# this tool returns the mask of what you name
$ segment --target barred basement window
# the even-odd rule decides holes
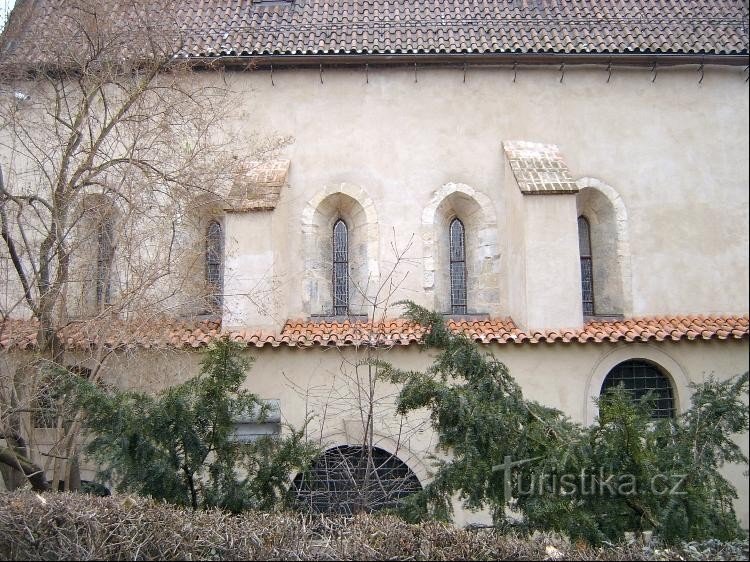
[[[421,490],[421,486],[416,476],[409,467],[395,456],[377,447],[347,446],[340,446],[328,450],[319,457],[308,472],[298,474],[292,484],[290,491],[299,505],[318,513],[335,513],[347,515],[384,509],[396,508],[406,496]]]
[[[333,305],[333,314],[337,316],[342,315],[347,315],[349,312],[349,297],[348,274],[349,261],[348,250],[348,229],[346,223],[340,219],[336,221],[333,230],[333,269],[332,273]]]
[[[208,299],[208,303],[212,308],[217,309],[221,308],[222,303],[223,283],[222,259],[223,257],[223,236],[221,224],[217,221],[213,220],[208,223],[206,234],[206,254],[205,265],[206,263],[205,275],[207,287],[209,291]]]
[[[632,394],[634,399],[640,399],[652,390],[653,408],[651,418],[656,419],[674,417],[674,402],[672,385],[668,377],[663,374],[654,364],[640,360],[628,360],[617,365],[607,375],[602,385],[600,395],[604,394],[608,390],[621,385]]]
[[[467,309],[466,260],[465,245],[465,229],[463,223],[456,217],[450,224],[449,230],[450,242],[450,280],[451,302],[451,314],[467,314]]]
[[[590,226],[589,221],[583,216],[579,216],[578,221],[579,247],[581,272],[582,294],[583,313],[586,317],[595,315],[594,300],[593,275],[593,268],[590,233]]]
[[[103,306],[111,303],[111,272],[114,255],[114,226],[111,217],[103,217],[97,226],[97,263],[95,283],[95,290],[96,306],[98,310]]]

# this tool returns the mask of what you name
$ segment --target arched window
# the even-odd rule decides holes
[[[347,315],[349,312],[349,296],[348,273],[349,262],[348,247],[348,229],[346,223],[340,219],[334,224],[333,231],[333,264],[332,279],[333,301],[333,314],[337,316],[342,315]]]
[[[674,401],[672,385],[668,377],[664,374],[652,363],[641,360],[628,360],[617,365],[608,373],[602,385],[600,395],[602,395],[608,390],[622,385],[626,390],[630,391],[636,400],[641,398],[652,391],[653,404],[652,418],[656,419],[674,417]]]
[[[371,512],[383,509],[396,508],[403,498],[422,489],[418,479],[408,466],[395,456],[382,449],[375,447],[351,446],[340,446],[325,451],[314,463],[308,472],[298,474],[294,480],[290,491],[299,505],[319,513],[337,513],[350,515],[361,512]]]
[[[581,273],[582,293],[583,313],[586,317],[595,315],[593,278],[593,268],[591,244],[590,227],[589,221],[583,216],[579,216],[578,222],[579,248]]]
[[[114,226],[112,217],[107,214],[101,218],[96,226],[97,246],[97,258],[95,284],[95,301],[97,310],[100,310],[103,306],[111,303],[111,276],[112,264],[114,256]]]
[[[206,231],[205,275],[208,292],[208,304],[215,309],[220,308],[222,304],[223,282],[223,269],[222,265],[223,251],[223,236],[221,224],[217,220],[213,220],[208,223]]]
[[[465,229],[463,224],[460,219],[454,218],[449,225],[450,281],[451,307],[451,314],[467,314],[467,309],[466,256],[465,247]]]

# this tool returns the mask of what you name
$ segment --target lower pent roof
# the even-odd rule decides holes
[[[106,331],[101,322],[72,322],[60,331],[60,338],[67,349],[86,349],[100,344],[112,348],[145,348],[200,349],[221,338],[228,338],[251,348],[274,347],[335,347],[373,345],[382,347],[407,346],[421,343],[426,328],[402,319],[394,319],[381,322],[313,322],[308,320],[288,321],[279,333],[244,330],[223,331],[219,321],[206,320],[197,322],[149,321],[140,325],[105,321]],[[476,342],[485,344],[599,343],[698,340],[738,340],[749,337],[749,322],[746,316],[673,316],[647,317],[613,321],[595,320],[587,321],[582,329],[523,332],[509,319],[469,320],[448,320],[448,328],[455,332],[461,332]],[[6,320],[0,327],[0,349],[34,350],[38,324],[32,320]]]

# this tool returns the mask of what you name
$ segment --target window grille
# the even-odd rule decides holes
[[[595,315],[594,300],[593,277],[593,267],[591,247],[590,228],[589,221],[583,216],[579,216],[578,221],[579,247],[581,272],[582,294],[583,313],[586,317]]]
[[[348,261],[348,229],[346,223],[340,219],[336,221],[333,230],[333,265],[332,278],[333,300],[333,314],[337,316],[342,315],[347,315],[349,311]]]
[[[450,280],[451,314],[467,314],[467,309],[466,258],[465,255],[465,231],[463,223],[456,217],[450,224],[449,230],[450,242]]]
[[[652,418],[656,419],[674,417],[674,402],[672,385],[669,379],[652,364],[641,360],[630,360],[619,364],[609,372],[602,385],[600,394],[604,394],[607,390],[621,385],[632,394],[634,399],[640,399],[651,391],[653,403]]]
[[[111,218],[106,216],[101,219],[97,225],[97,249],[96,290],[96,305],[99,310],[103,306],[111,303],[111,273],[112,263],[114,256],[114,226]]]
[[[409,467],[395,456],[377,447],[349,446],[340,446],[328,450],[319,457],[308,472],[298,474],[294,480],[290,491],[298,504],[317,513],[336,513],[350,515],[360,512],[371,512],[383,509],[396,508],[406,496],[421,490],[421,486],[416,476]]]
[[[205,271],[206,283],[209,291],[208,300],[210,306],[216,309],[220,308],[222,304],[223,282],[223,269],[222,265],[223,251],[223,234],[221,224],[217,221],[213,220],[208,223],[206,234],[206,257],[205,261],[206,267]]]

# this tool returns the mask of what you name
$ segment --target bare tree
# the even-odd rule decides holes
[[[153,0],[147,2],[121,1],[118,9],[94,0],[70,0],[50,17],[34,22],[34,49],[28,49],[28,38],[11,21],[0,47],[0,224],[2,239],[0,251],[9,272],[0,317],[0,338],[10,325],[6,318],[26,316],[37,326],[35,353],[24,363],[6,356],[0,363],[0,464],[20,471],[36,490],[50,487],[38,458],[46,458],[53,475],[53,489],[61,482],[74,482],[80,422],[79,415],[64,408],[66,397],[50,394],[49,373],[61,367],[98,382],[102,366],[117,345],[163,314],[199,311],[216,303],[215,294],[195,289],[203,245],[195,243],[195,227],[212,207],[221,208],[221,199],[243,172],[243,163],[250,160],[254,139],[237,140],[226,123],[234,99],[226,80],[217,79],[218,72],[195,72],[188,60],[177,56],[183,45],[179,23],[170,20],[172,2]],[[33,420],[56,406],[53,447],[47,451],[36,450]],[[85,355],[71,354],[61,336],[74,325],[86,341]],[[202,306],[194,304],[198,297],[206,298]],[[266,151],[277,145],[266,142]]]
[[[367,304],[368,320],[353,320],[356,345],[332,350],[340,356],[338,371],[334,373],[329,384],[303,387],[292,381],[287,381],[305,401],[315,423],[308,426],[308,430],[314,426],[324,452],[309,472],[298,476],[293,485],[298,504],[315,511],[351,514],[395,507],[406,496],[421,489],[418,478],[398,457],[402,450],[416,434],[425,428],[424,419],[409,419],[395,412],[395,399],[399,391],[383,379],[388,370],[387,355],[393,345],[389,340],[389,318],[397,311],[392,300],[414,265],[409,258],[413,237],[402,248],[397,244],[394,232],[391,250],[393,257],[391,266],[377,285],[373,287],[370,279],[362,287],[350,278],[349,285]],[[349,442],[346,446],[331,446],[326,441],[326,434],[335,433],[342,422],[347,426]],[[388,450],[383,449],[383,438],[388,441]]]

